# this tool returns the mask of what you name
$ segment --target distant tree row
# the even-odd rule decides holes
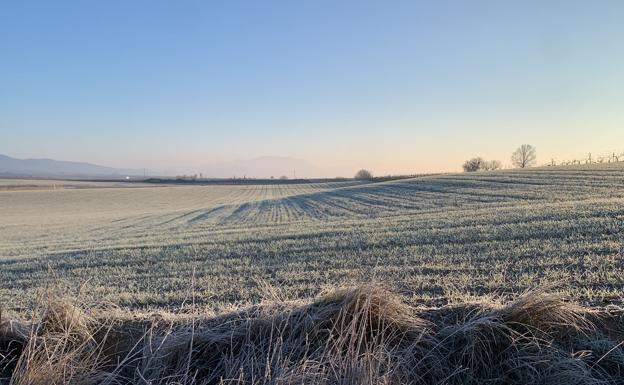
[[[511,159],[513,166],[520,168],[524,168],[532,166],[536,163],[536,148],[528,144],[523,144],[512,153]],[[481,157],[475,157],[468,160],[462,165],[464,172],[490,171],[502,169],[502,163],[497,160],[486,160]],[[372,172],[366,169],[361,169],[355,174],[354,179],[359,180],[372,180],[373,176]]]
[[[528,144],[524,144],[514,151],[511,157],[512,164],[518,168],[525,168],[534,165],[536,161],[536,149],[532,146]],[[476,157],[466,161],[462,167],[465,172],[488,171],[497,170],[502,168],[502,164],[500,161],[494,160],[487,161],[480,157]]]
[[[186,175],[178,175],[176,176],[176,180],[183,181],[195,181],[199,178],[197,174],[189,175],[184,174]]]

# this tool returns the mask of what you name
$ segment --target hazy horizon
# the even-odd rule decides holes
[[[92,163],[111,167],[198,172],[211,165],[266,156],[281,156],[304,160],[328,176],[351,176],[358,168],[370,168],[376,175],[450,171],[459,171],[464,160],[477,155],[509,165],[512,151],[526,142],[536,146],[539,164],[583,157],[624,151],[624,51],[620,48],[624,37],[624,3],[617,1],[561,1],[508,4],[487,1],[422,3],[320,2],[297,4],[287,2],[210,4],[201,2],[117,1],[91,3],[63,1],[0,4],[0,44],[4,56],[0,64],[0,153],[19,158],[45,158]]]

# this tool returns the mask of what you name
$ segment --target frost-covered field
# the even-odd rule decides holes
[[[55,275],[85,289],[86,294],[133,308],[176,307],[188,300],[194,275],[196,301],[216,309],[257,301],[266,290],[266,284],[275,286],[284,298],[307,297],[336,284],[375,280],[389,283],[415,303],[439,304],[475,294],[516,292],[541,283],[555,283],[581,301],[599,304],[623,301],[624,278],[624,164],[435,176],[380,183],[343,182],[293,185],[234,186],[192,186],[0,191],[0,303],[10,310],[26,309]]]
[[[31,179],[17,179],[0,177],[0,191],[48,190],[67,189],[101,188],[121,187],[129,185],[127,183],[119,182],[91,181],[66,180],[40,179],[33,178]],[[141,184],[137,183],[132,185],[136,187],[143,186],[149,186],[146,184]]]

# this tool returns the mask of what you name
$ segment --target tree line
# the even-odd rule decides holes
[[[511,160],[514,167],[521,168],[526,168],[534,165],[537,159],[536,150],[532,145],[527,144],[523,144],[512,153]],[[488,171],[497,170],[502,168],[502,163],[497,160],[485,160],[479,156],[465,161],[462,167],[465,172]]]
[[[514,167],[521,168],[526,168],[535,165],[537,157],[535,147],[528,144],[523,144],[512,153],[511,160]],[[502,168],[502,163],[497,160],[486,160],[481,157],[475,157],[464,162],[463,167],[464,172],[489,171],[497,170]],[[372,172],[365,169],[361,169],[355,174],[354,179],[359,180],[370,180],[374,179]]]

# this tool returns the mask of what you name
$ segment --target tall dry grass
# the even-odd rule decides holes
[[[361,286],[329,293],[309,302],[268,301],[257,306],[218,316],[196,314],[174,315],[170,314],[134,315],[111,308],[86,308],[72,300],[51,298],[40,317],[30,322],[18,322],[2,318],[0,325],[0,382],[13,385],[86,384],[277,384],[344,385],[357,384],[624,384],[623,313],[619,308],[596,310],[581,308],[555,295],[538,291],[528,292],[512,302],[503,304],[487,301],[427,309],[409,307],[399,297],[378,286]]]

